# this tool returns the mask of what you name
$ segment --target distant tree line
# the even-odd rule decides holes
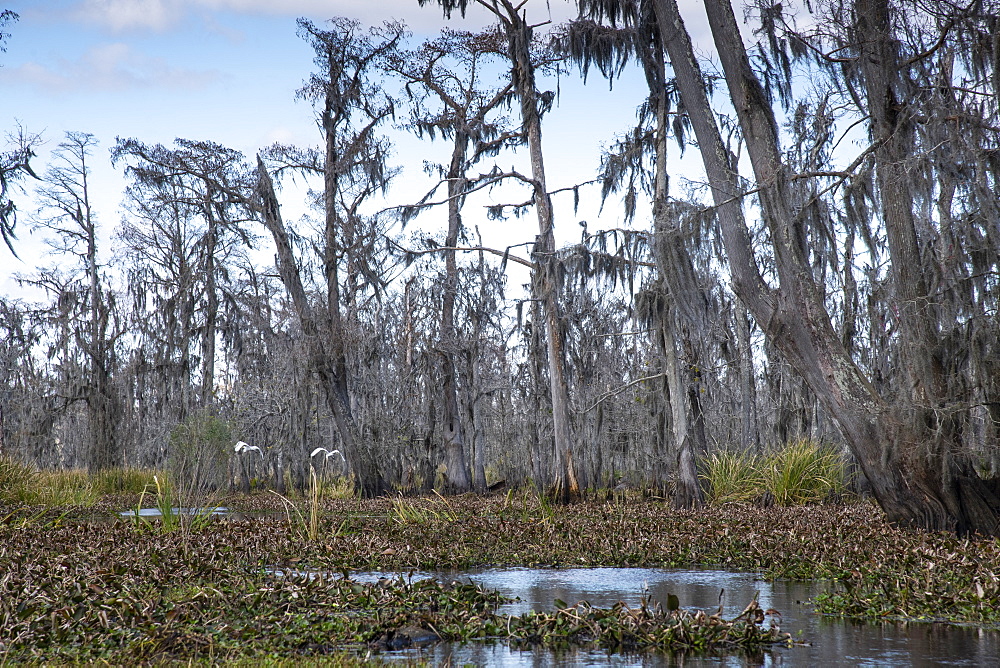
[[[111,263],[100,264],[88,176],[97,142],[86,133],[68,133],[42,176],[30,224],[50,230],[61,264],[22,279],[44,290],[44,303],[0,300],[0,448],[43,466],[162,466],[172,457],[170,433],[206,412],[226,418],[240,438],[265,448],[255,471],[279,486],[305,484],[314,447],[339,448],[359,492],[487,490],[494,483],[533,484],[562,500],[623,484],[667,494],[683,508],[704,503],[699,461],[720,448],[757,452],[802,437],[837,443],[893,521],[927,528],[1000,535],[1000,321],[1000,6],[994,1],[813,0],[802,6],[751,1],[746,9],[757,42],[747,47],[730,0],[704,0],[720,69],[698,59],[675,0],[578,0],[579,19],[559,27],[530,23],[524,1],[474,0],[497,20],[481,33],[448,30],[419,45],[395,22],[369,29],[343,17],[321,25],[300,19],[298,32],[315,49],[314,70],[298,93],[315,111],[318,142],[312,147],[270,145],[251,158],[209,141],[178,140],[171,147],[119,138],[111,158],[130,180]],[[581,184],[550,185],[541,138],[557,93],[544,89],[554,73],[615,78],[637,67],[649,87],[635,127],[621,131],[596,168],[606,206],[622,206],[631,229],[583,230],[580,242],[558,248],[553,230],[571,217],[553,196],[577,199]],[[424,166],[440,183],[419,202],[382,204],[398,174],[386,130],[392,124],[448,147],[448,161]],[[488,249],[462,220],[464,207],[478,192],[505,184],[523,189],[521,199],[489,209],[497,222],[534,214],[538,225],[519,247]],[[314,216],[304,223],[282,217],[282,184],[292,178],[310,183]],[[701,156],[706,187],[671,188],[671,153]],[[6,206],[13,212],[6,183],[23,173],[30,140],[3,157]],[[525,298],[513,296],[505,280],[512,263],[531,273]],[[249,253],[265,237],[275,251],[274,266],[257,266]],[[399,226],[420,216],[443,221],[440,236]],[[451,14],[466,10],[467,0],[419,0]],[[502,169],[497,157],[524,152],[527,170]],[[13,240],[13,218],[3,218],[4,240]]]

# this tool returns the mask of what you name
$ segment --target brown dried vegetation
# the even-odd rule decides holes
[[[656,500],[637,500],[552,506],[529,494],[493,498],[460,497],[442,500],[324,500],[318,540],[312,541],[282,514],[213,521],[198,529],[163,532],[117,520],[79,521],[7,508],[0,521],[0,652],[13,661],[141,661],[200,658],[223,660],[322,655],[344,650],[383,647],[399,628],[424,628],[445,639],[489,638],[550,644],[581,641],[613,649],[652,647],[675,650],[759,646],[789,639],[763,624],[753,603],[736,621],[650,605],[594,609],[582,604],[513,619],[494,614],[501,597],[469,585],[398,581],[364,584],[333,575],[363,570],[463,569],[486,566],[715,566],[761,572],[768,578],[830,579],[830,592],[819,598],[822,610],[861,616],[927,618],[980,623],[998,622],[1000,547],[995,540],[959,540],[953,536],[893,529],[872,504],[778,508],[726,506],[708,511],[677,511]],[[269,495],[226,500],[247,512],[268,509],[275,503]]]

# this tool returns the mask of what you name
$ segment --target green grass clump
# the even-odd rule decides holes
[[[39,475],[37,469],[10,456],[0,456],[0,500],[11,502],[24,502],[23,498],[33,486]]]
[[[91,474],[83,469],[49,470],[39,470],[10,456],[0,457],[0,501],[32,505],[42,505],[50,507],[65,506],[93,506],[102,496],[121,494],[141,494],[148,488],[154,485],[155,471],[146,469],[114,468]]]
[[[842,493],[846,487],[846,476],[842,457],[835,451],[829,447],[807,439],[801,439],[790,444],[769,458],[767,465],[762,471],[766,487],[778,505],[787,506],[819,502],[832,495]]]
[[[92,506],[98,499],[100,495],[95,489],[87,472],[82,469],[70,469],[58,471],[41,471],[31,487],[27,491],[22,501],[36,505],[44,505],[49,507],[62,506]]]
[[[73,469],[57,471],[40,471],[34,467],[10,456],[0,457],[0,501],[29,505],[60,506],[92,506],[98,497],[89,480],[87,473],[80,469]]]
[[[846,475],[843,458],[832,448],[809,439],[800,439],[769,455],[762,456],[751,453],[724,451],[713,453],[702,463],[705,472],[702,476],[709,484],[708,496],[711,504],[744,503],[770,497],[776,505],[787,506],[815,503],[846,490]]]
[[[101,495],[108,494],[142,494],[149,486],[154,485],[154,479],[159,473],[151,469],[139,469],[119,467],[98,471],[92,478],[92,485],[97,493]]]
[[[704,465],[706,472],[702,477],[710,482],[708,494],[710,502],[715,505],[732,502],[744,503],[753,501],[760,496],[764,487],[764,477],[761,472],[761,458],[754,454],[729,451],[714,452],[705,460]]]

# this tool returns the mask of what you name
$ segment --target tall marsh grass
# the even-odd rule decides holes
[[[730,451],[719,451],[711,454],[703,463],[705,473],[701,477],[709,482],[708,496],[711,504],[736,503],[750,502],[761,496],[765,486],[765,478],[761,471],[762,458],[755,454]]]
[[[154,480],[158,475],[162,477],[164,473],[149,469],[137,469],[117,467],[100,471],[94,474],[92,483],[98,494],[142,494],[149,486],[154,485]]]
[[[30,505],[61,506],[90,506],[96,502],[98,495],[93,488],[88,474],[83,469],[74,469],[58,471],[41,471],[10,456],[0,457],[0,501]]]
[[[142,494],[154,481],[156,471],[142,469],[114,468],[91,474],[82,469],[52,470],[39,470],[10,456],[0,457],[0,501],[30,505],[59,506],[93,506],[102,495],[131,493]]]
[[[786,445],[776,452],[766,455],[729,451],[713,453],[704,461],[702,478],[708,482],[708,499],[715,505],[733,502],[749,502],[770,498],[776,505],[787,506],[815,503],[844,492],[848,486],[844,458],[833,448],[809,439],[801,439]]]
[[[786,506],[816,503],[830,496],[844,493],[847,477],[842,456],[832,448],[808,439],[801,439],[787,445],[771,457],[763,472],[767,489],[772,495],[777,505]]]
[[[39,472],[35,468],[9,456],[0,456],[0,501],[25,503],[24,495],[35,486],[35,482],[39,476]]]
[[[56,506],[91,506],[99,499],[99,494],[92,483],[91,477],[84,469],[71,469],[58,471],[41,471],[26,494],[25,502],[35,505]]]

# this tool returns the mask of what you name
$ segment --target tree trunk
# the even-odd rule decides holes
[[[448,230],[445,245],[449,250],[445,251],[446,273],[442,303],[440,340],[439,344],[442,366],[445,455],[446,474],[450,491],[464,493],[472,490],[466,455],[466,431],[462,424],[455,359],[458,352],[454,310],[458,287],[458,273],[455,252],[461,227],[461,196],[465,190],[465,156],[468,138],[462,131],[456,131],[453,153],[448,174]]]
[[[740,359],[740,388],[741,426],[741,449],[745,452],[757,452],[760,448],[759,425],[756,400],[756,388],[752,346],[751,341],[751,324],[750,317],[743,305],[737,305],[735,316]]]
[[[697,461],[703,453],[704,442],[693,437],[692,426],[697,417],[694,413],[699,397],[690,394],[690,384],[686,383],[679,354],[679,343],[691,347],[690,335],[697,326],[695,311],[690,304],[700,293],[694,277],[693,266],[683,238],[678,231],[678,220],[669,218],[667,178],[667,100],[661,85],[665,77],[662,67],[662,54],[658,54],[656,60],[657,71],[647,71],[647,81],[658,88],[650,91],[650,98],[656,101],[656,143],[653,210],[653,252],[661,276],[667,303],[660,320],[662,350],[666,364],[666,374],[673,440],[671,459],[676,468],[677,476],[674,505],[680,509],[704,506],[704,495],[698,480]]]
[[[87,347],[84,352],[87,357],[87,395],[89,434],[89,449],[87,461],[89,471],[99,471],[123,464],[117,451],[117,425],[113,413],[115,407],[110,368],[111,345],[107,337],[107,330],[110,313],[100,283],[100,273],[97,261],[97,229],[89,198],[89,173],[87,143],[78,143],[73,137],[74,147],[78,151],[82,207],[78,208],[75,215],[81,218],[77,221],[86,239],[85,268],[88,279],[89,327]]]
[[[216,284],[216,273],[215,254],[218,241],[218,224],[212,210],[214,205],[210,191],[205,195],[204,213],[208,227],[202,251],[205,258],[205,291],[206,305],[205,322],[202,343],[202,384],[201,403],[202,407],[208,407],[214,402],[214,387],[218,309],[218,296]]]
[[[539,231],[533,253],[535,265],[532,277],[532,296],[541,302],[544,321],[553,422],[554,450],[554,476],[552,490],[555,497],[564,500],[578,499],[587,483],[575,460],[575,446],[569,408],[569,392],[565,374],[564,345],[561,323],[561,310],[558,301],[558,281],[554,253],[553,212],[547,188],[541,140],[541,125],[530,46],[531,29],[514,9],[506,19],[509,55],[513,67],[512,77],[520,104],[523,127],[528,143],[534,192],[533,197],[538,219]]]

